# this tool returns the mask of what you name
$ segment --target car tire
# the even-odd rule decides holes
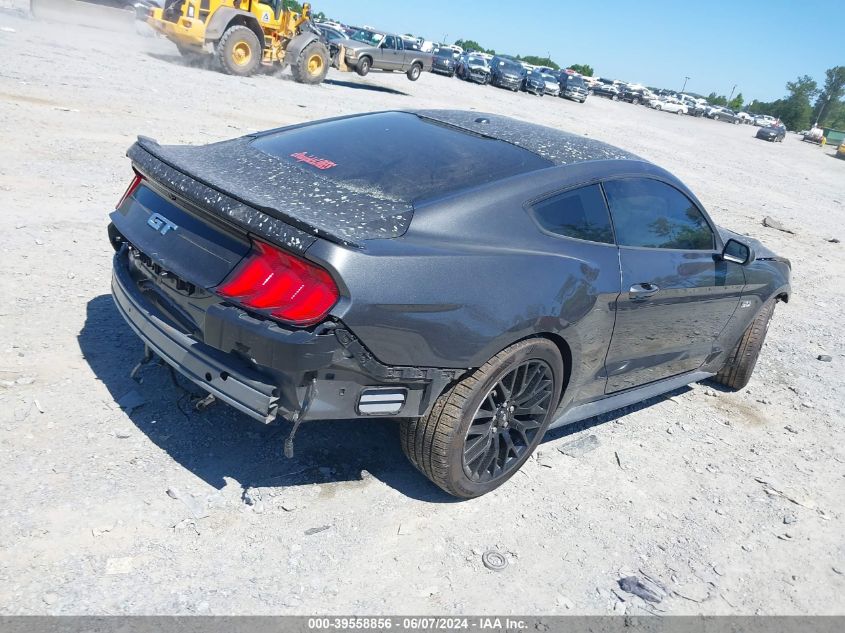
[[[619,99],[620,98],[616,95],[613,95],[611,98],[612,101],[618,101]]]
[[[257,36],[249,27],[237,25],[227,29],[218,42],[215,50],[217,59],[223,71],[228,74],[245,77],[254,74],[259,66],[263,55],[263,50]]]
[[[564,367],[558,347],[548,339],[534,338],[516,343],[494,356],[481,367],[447,389],[436,401],[427,415],[421,418],[403,420],[400,425],[400,439],[403,452],[417,469],[447,493],[462,498],[477,497],[493,490],[507,481],[531,455],[551,422],[560,397]],[[513,407],[534,400],[538,402],[530,407],[539,411],[529,414],[515,414]]]
[[[765,303],[744,333],[735,347],[730,354],[725,364],[712,380],[732,390],[740,390],[748,384],[759,356],[774,310],[776,299],[772,298]]]
[[[302,51],[299,57],[291,66],[291,72],[296,82],[304,84],[313,85],[320,84],[326,77],[330,63],[330,55],[328,50],[324,44],[318,40],[308,44]]]
[[[362,77],[366,76],[369,72],[371,68],[372,63],[369,57],[362,57],[358,62],[356,66],[356,71],[358,75]]]
[[[654,109],[660,111],[662,110],[662,106],[659,104],[658,104],[654,106]]]
[[[409,69],[406,74],[408,79],[411,81],[415,81],[419,78],[422,71],[422,66],[418,63],[414,63]]]
[[[683,113],[683,111],[681,110],[677,110],[676,113],[678,115],[682,115]]]
[[[634,98],[632,101],[632,104],[635,105],[639,105],[640,101],[638,98]]]

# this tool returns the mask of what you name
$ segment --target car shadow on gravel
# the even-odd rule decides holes
[[[691,386],[684,386],[666,393],[613,411],[580,421],[569,424],[546,433],[541,444],[557,441],[585,430],[611,422],[615,421],[628,415],[651,407],[672,397],[681,395],[692,390]]]
[[[142,367],[134,380],[129,374],[143,356],[143,344],[118,313],[110,295],[101,295],[88,302],[85,323],[78,337],[78,343],[86,361],[114,399],[115,410],[132,392],[140,406],[127,409],[127,415],[136,427],[179,464],[218,490],[227,485],[226,478],[233,479],[244,488],[280,488],[312,484],[336,484],[361,485],[370,475],[408,497],[434,503],[458,502],[435,486],[413,468],[400,451],[397,421],[387,419],[305,422],[297,432],[294,459],[284,458],[282,445],[290,430],[287,420],[265,426],[221,402],[200,413],[194,406],[206,393],[157,359]],[[651,406],[669,397],[689,391],[688,386],[665,395],[550,431],[544,438],[543,443],[553,442]]]
[[[188,55],[184,56],[177,54],[166,54],[147,52],[146,54],[151,58],[168,63],[193,68],[197,68],[207,70],[214,70],[216,67],[216,61],[213,55],[207,54]]]
[[[323,83],[334,86],[356,89],[402,96],[409,96],[409,94],[400,90],[379,85],[332,79],[325,79]]]
[[[129,374],[143,356],[143,344],[119,314],[110,295],[101,295],[89,301],[84,325],[78,336],[78,343],[86,361],[114,399],[113,409],[131,392],[144,403],[126,412],[132,423],[154,443],[182,466],[218,490],[227,485],[226,478],[234,479],[244,488],[279,488],[312,484],[363,485],[370,475],[404,495],[418,500],[437,503],[455,502],[454,498],[441,491],[413,468],[400,451],[397,422],[393,420],[339,421],[303,423],[296,435],[294,459],[286,459],[283,454],[283,443],[290,430],[288,421],[264,425],[219,402],[204,412],[196,411],[194,404],[205,395],[201,390],[157,359],[142,367],[134,381]]]
[[[147,52],[148,56],[159,61],[182,66],[206,70],[217,70],[217,62],[214,55],[208,54],[186,55],[187,56]],[[409,93],[390,87],[374,84],[326,78],[322,83],[327,85],[371,92],[401,96],[409,96]],[[280,74],[284,70],[277,66],[264,69],[260,69],[258,75],[270,76],[285,80],[294,80],[289,74]],[[398,75],[402,73],[393,73]]]

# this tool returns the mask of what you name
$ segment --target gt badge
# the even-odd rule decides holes
[[[157,213],[153,213],[147,221],[147,225],[154,229],[162,235],[164,235],[171,230],[175,230],[179,227],[163,216]]]

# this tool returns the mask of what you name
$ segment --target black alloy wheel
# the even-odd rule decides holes
[[[492,387],[479,406],[468,429],[464,442],[463,459],[464,472],[471,480],[481,483],[488,482],[510,474],[511,470],[522,461],[521,457],[532,445],[552,405],[554,382],[551,368],[544,360],[532,359],[521,364],[507,373]]]

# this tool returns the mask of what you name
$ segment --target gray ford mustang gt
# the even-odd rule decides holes
[[[416,467],[445,491],[460,497],[476,497],[501,485],[526,461],[547,430],[613,410],[709,377],[730,389],[744,388],[752,373],[776,302],[789,300],[790,263],[754,240],[717,227],[693,193],[666,170],[602,142],[499,116],[461,111],[373,112],[291,126],[203,146],[164,146],[141,136],[128,152],[136,175],[112,215],[108,233],[115,253],[112,287],[117,308],[147,348],[214,396],[262,422],[285,419],[293,423],[284,453],[292,455],[293,435],[302,421],[379,417],[398,418],[402,449]]]

